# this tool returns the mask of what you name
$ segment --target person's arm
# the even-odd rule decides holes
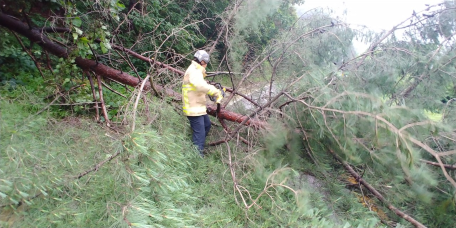
[[[189,79],[190,83],[194,85],[197,91],[203,92],[211,96],[217,96],[217,98],[221,97],[221,93],[219,89],[218,89],[214,86],[209,84],[205,81],[202,73],[200,72],[195,72],[194,74],[189,77]]]

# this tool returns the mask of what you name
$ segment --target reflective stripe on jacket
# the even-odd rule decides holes
[[[183,107],[183,111],[186,116],[200,116],[206,114],[206,94],[212,96],[217,95],[221,92],[214,86],[208,84],[204,79],[206,75],[205,68],[193,60],[192,63],[185,72],[182,87]]]

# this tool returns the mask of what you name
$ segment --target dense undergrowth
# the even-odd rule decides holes
[[[69,115],[60,119],[48,113],[34,115],[44,105],[33,105],[39,98],[22,87],[15,88],[16,94],[13,98],[10,85],[1,87],[2,94],[11,94],[0,99],[1,121],[1,185],[1,223],[3,227],[125,227],[129,226],[148,227],[275,227],[285,225],[295,227],[357,227],[379,227],[379,220],[373,212],[369,212],[342,184],[317,181],[314,177],[320,175],[319,169],[304,159],[300,159],[301,170],[292,170],[287,164],[285,155],[279,153],[273,156],[275,146],[264,149],[258,148],[258,154],[243,157],[243,153],[237,153],[237,162],[242,161],[243,178],[238,180],[246,196],[250,195],[255,201],[244,199],[251,207],[247,210],[240,197],[233,190],[233,182],[227,162],[227,146],[212,147],[208,150],[209,154],[203,159],[197,155],[191,144],[188,125],[184,118],[167,103],[157,99],[149,107],[156,120],[148,125],[142,125],[133,133],[121,133],[103,127],[91,119],[81,116],[77,117]],[[262,193],[266,185],[282,183],[293,189],[297,194],[285,187],[275,186]],[[214,138],[218,130],[215,126],[209,140]],[[306,180],[311,177],[315,182]]]

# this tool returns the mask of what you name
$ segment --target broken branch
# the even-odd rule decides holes
[[[426,226],[417,221],[410,216],[401,211],[388,202],[379,192],[363,179],[362,178],[351,166],[331,150],[329,148],[329,151],[338,162],[342,164],[349,173],[355,178],[373,194],[392,211],[397,215],[401,217],[409,222],[418,228],[426,228]]]

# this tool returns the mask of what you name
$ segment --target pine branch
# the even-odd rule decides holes
[[[80,102],[76,103],[70,103],[66,104],[68,103],[62,104],[49,104],[52,106],[74,106],[83,105],[94,104],[98,104],[101,102]]]
[[[112,160],[118,156],[119,154],[120,156],[121,151],[118,151],[118,152],[110,156],[110,157],[103,161],[97,164],[92,168],[79,174],[76,178],[79,179],[94,171],[98,171],[98,169],[106,163]],[[42,195],[44,193],[40,192],[29,198],[26,200],[28,201],[32,200]],[[0,205],[0,208],[4,208],[5,207],[15,205],[13,204],[6,204],[4,205]],[[22,201],[21,201],[15,206],[20,206],[22,203]]]
[[[224,139],[222,140],[217,141],[209,143],[208,142],[208,146],[214,146],[222,144],[227,142],[230,140]],[[229,131],[228,127],[223,119],[219,118],[219,120],[226,133],[230,134],[230,129]],[[250,146],[251,145],[249,141],[242,137],[238,135],[239,140],[240,140],[248,146]]]
[[[299,100],[290,96],[288,93],[282,93],[292,100],[299,102],[303,104],[308,108],[318,110],[323,113],[328,112],[344,114],[348,114],[367,117],[374,119],[381,122],[385,124],[384,128],[389,130],[401,138],[406,139],[413,143],[415,145],[425,150],[430,154],[438,161],[444,175],[449,182],[456,188],[456,181],[451,177],[443,166],[441,159],[442,156],[446,156],[451,154],[456,153],[455,149],[452,151],[440,152],[440,153],[436,151],[426,144],[411,136],[403,132],[410,124],[400,129],[399,129],[392,123],[383,117],[379,115],[367,112],[361,111],[347,111],[331,108],[322,107],[314,106],[302,100]],[[420,123],[415,123],[411,125],[421,125],[421,121]],[[341,144],[338,146],[342,148]],[[349,94],[348,92],[344,94]],[[336,137],[333,135],[334,139]]]
[[[409,215],[401,211],[388,202],[381,194],[361,177],[348,163],[344,161],[336,154],[330,148],[329,150],[330,154],[332,154],[335,159],[344,166],[347,171],[360,183],[364,186],[373,194],[392,211],[397,215],[406,220],[418,228],[426,228],[426,226],[417,221]]]
[[[247,95],[240,93],[237,91],[231,88],[225,87],[223,87],[227,90],[226,91],[231,93],[235,95],[238,95],[242,97],[246,100],[248,101],[257,107],[260,107],[260,105],[248,97]],[[208,82],[208,84],[214,85],[217,83],[213,82]],[[227,107],[226,106],[228,102],[226,102],[224,106],[223,104],[223,107]]]

